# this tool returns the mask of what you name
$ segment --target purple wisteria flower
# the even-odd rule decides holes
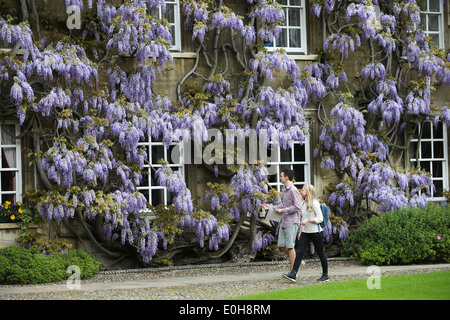
[[[311,12],[317,16],[318,18],[320,15],[322,7],[318,2],[314,2],[311,8]]]
[[[450,107],[445,106],[441,109],[441,113],[443,120],[448,127],[450,127]]]
[[[241,201],[241,213],[245,214],[249,213],[252,215],[257,216],[261,208],[263,201],[262,195],[267,194],[268,192],[266,183],[268,174],[267,168],[262,165],[256,168],[247,165],[240,168],[236,174],[232,178],[230,187],[235,192],[237,199]],[[233,215],[237,216],[236,211]]]
[[[197,23],[202,25],[206,27],[207,21],[208,23],[209,17],[208,4],[205,2],[199,2],[195,1],[189,2],[185,1],[187,2],[183,2],[183,8],[182,6],[183,11],[186,15],[185,22],[185,28],[188,30],[192,30]]]
[[[347,21],[353,16],[357,16],[360,29],[363,31],[363,39],[375,38],[379,30],[381,30],[381,25],[373,5],[368,1],[363,0],[362,3],[358,4],[352,3],[347,7],[346,14]]]
[[[419,24],[420,22],[420,8],[417,4],[417,0],[407,0],[401,3],[394,3],[393,7],[395,15],[398,19],[402,17],[403,16],[407,19],[411,21],[411,24]],[[409,28],[412,29],[412,26]]]
[[[7,22],[3,17],[0,17],[0,39],[7,45],[11,45],[19,41],[21,48],[26,49],[31,49],[33,41],[32,40],[32,34],[31,30],[28,25],[24,23],[17,25],[12,25]]]
[[[231,10],[228,10],[224,11],[220,11],[213,13],[212,17],[211,18],[211,26],[215,28],[222,28],[231,29],[239,31],[243,31],[244,29],[244,25],[242,19],[235,14],[236,13],[229,11]]]
[[[70,6],[74,6],[78,7],[82,10],[84,7],[83,0],[65,0],[66,9],[67,8]],[[90,9],[92,9],[92,0],[87,0],[89,10]]]
[[[158,185],[166,187],[168,191],[174,194],[173,203],[176,210],[184,212],[185,214],[189,214],[193,212],[193,207],[190,190],[188,189],[184,180],[179,171],[173,171],[169,166],[165,165],[156,171],[155,176],[158,182]]]
[[[227,193],[223,193],[217,194],[214,192],[210,193],[207,193],[205,197],[205,200],[211,199],[211,210],[218,210],[220,206],[224,206],[228,204],[229,202],[229,197]]]
[[[210,80],[212,81],[208,84],[207,89],[211,94],[216,95],[221,95],[230,91],[230,84],[226,79],[225,80],[221,74],[217,74]]]
[[[400,118],[403,113],[403,100],[399,97],[397,87],[397,83],[392,80],[380,80],[377,85],[377,91],[379,94],[377,98],[371,102],[368,106],[368,111],[374,114],[380,112],[383,120],[391,123],[394,121],[399,122]]]
[[[263,235],[262,231],[260,231],[253,237],[252,246],[252,252],[255,252],[263,250],[269,245],[271,244],[274,239],[275,239],[273,235],[265,233]]]
[[[275,2],[271,2],[261,1],[257,3],[257,4],[255,9],[253,13],[249,15],[249,19],[250,18],[256,17],[259,24],[258,32],[258,36],[262,39],[267,42],[273,42],[274,39],[278,37],[281,31],[280,25],[285,22],[285,15],[284,11],[281,6]]]
[[[347,59],[348,57],[348,53],[350,48],[353,52],[355,50],[353,38],[349,36],[346,34],[334,34],[330,36],[329,36],[325,42],[324,47],[325,50],[328,50],[330,48],[339,50]]]
[[[381,80],[384,80],[386,73],[385,66],[381,63],[369,63],[368,65],[363,68],[360,75],[367,79],[370,78],[373,80],[376,77]]]
[[[242,36],[245,40],[245,43],[248,45],[256,41],[256,34],[255,30],[253,26],[247,25],[249,26],[245,26],[243,30],[241,32],[241,38]]]
[[[19,104],[21,103],[23,98],[23,94],[21,86],[19,85],[18,78],[16,82],[15,80],[14,83],[12,87],[11,88],[10,97],[13,102],[17,105],[21,105]]]

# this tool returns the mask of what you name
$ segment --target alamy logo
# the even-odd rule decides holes
[[[369,266],[367,269],[367,274],[369,274],[370,275],[368,279],[367,280],[367,288],[370,290],[377,289],[381,289],[381,270],[378,266],[372,265],[374,266]]]
[[[81,275],[81,271],[79,266],[75,265],[71,265],[67,268],[66,272],[70,275],[66,281],[66,285],[69,290],[80,290],[81,288],[81,280],[80,282]]]
[[[266,166],[269,174],[270,175],[276,174],[279,160],[278,152],[273,152],[273,150],[280,146],[279,135],[273,135],[269,136],[269,132],[264,129],[260,129],[258,133],[255,129],[251,129],[246,132],[243,131],[238,134],[232,130],[226,129],[224,133],[217,129],[207,129],[207,139],[208,145],[203,148],[203,141],[199,141],[191,138],[190,131],[186,129],[175,129],[172,136],[174,142],[183,142],[183,153],[180,152],[180,144],[173,148],[170,156],[173,162],[177,163],[182,156],[184,164],[200,164],[204,162],[209,165],[234,164],[256,164],[260,162]],[[203,134],[200,129],[195,127],[193,137],[199,137]]]
[[[71,30],[74,29],[81,29],[81,10],[79,6],[75,5],[69,5],[71,6],[67,7],[67,11],[66,11],[69,16],[66,22],[67,27]]]

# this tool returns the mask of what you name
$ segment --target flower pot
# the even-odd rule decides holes
[[[13,223],[13,222],[9,217],[3,216],[0,215],[0,223]]]

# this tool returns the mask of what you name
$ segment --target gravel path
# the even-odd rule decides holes
[[[87,280],[81,280],[81,290],[67,290],[65,282],[30,286],[6,285],[0,286],[0,300],[148,300],[221,300],[244,295],[283,289],[317,284],[316,280],[321,274],[320,261],[307,261],[306,265],[301,267],[296,284],[280,277],[282,273],[288,271],[288,264],[285,260],[281,262],[264,265],[257,265],[253,264],[222,266],[217,265],[188,268],[169,268],[154,270],[141,270],[137,272],[109,273],[105,272],[97,274],[94,278]],[[367,278],[366,267],[356,261],[342,260],[329,260],[329,268],[331,281],[340,281]],[[425,269],[411,268],[392,269],[392,271],[383,271],[382,276],[397,274],[450,270],[450,264],[445,264]],[[183,279],[190,279],[188,283],[183,283]]]

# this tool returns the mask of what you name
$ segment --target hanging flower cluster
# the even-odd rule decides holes
[[[173,202],[176,210],[184,212],[186,214],[191,214],[193,211],[193,207],[190,190],[188,190],[186,184],[179,171],[173,171],[168,165],[164,165],[156,171],[155,176],[157,180],[159,185],[166,187],[168,191],[174,194]]]
[[[395,122],[398,123],[403,112],[403,100],[399,96],[397,91],[396,82],[392,80],[379,80],[377,87],[377,93],[379,93],[378,97],[374,100],[368,105],[368,111],[374,114],[380,113],[383,120],[389,123]]]
[[[166,61],[172,62],[172,57],[168,49],[168,44],[170,44],[172,37],[167,26],[160,23],[155,19],[148,19],[147,9],[151,11],[160,2],[137,0],[124,4],[117,9],[115,7],[106,5],[104,0],[100,0],[97,5],[97,10],[99,17],[103,23],[102,29],[109,39],[106,47],[116,48],[119,54],[132,54],[135,50],[136,59],[140,62],[148,62],[151,57],[152,62],[160,61],[160,66],[163,66]]]
[[[263,40],[267,42],[271,42],[278,37],[281,31],[281,26],[285,19],[285,15],[281,5],[274,1],[258,1],[256,7],[254,11],[250,16],[250,18],[256,17],[259,24],[258,32],[257,35]]]
[[[206,1],[183,1],[183,11],[186,15],[185,20],[185,30],[193,30],[193,34],[192,39],[198,39],[203,43],[206,32],[208,31],[207,23],[209,19],[208,2]]]
[[[450,126],[450,107],[444,106],[441,110],[441,112],[443,120],[447,126]]]
[[[264,195],[268,194],[267,185],[266,183],[268,174],[266,166],[261,165],[254,167],[246,165],[239,168],[236,174],[231,180],[231,189],[236,194],[236,198],[240,203],[240,210],[238,207],[234,207],[231,211],[237,219],[242,214],[249,214],[257,218],[261,208],[261,204],[263,203]]]
[[[259,230],[253,238],[252,245],[252,251],[255,252],[263,250],[269,245],[271,244],[274,239],[275,239],[273,235],[265,233]]]
[[[185,215],[181,218],[180,227],[194,230],[197,237],[197,241],[202,249],[207,238],[209,242],[209,249],[217,251],[220,243],[224,241],[228,241],[231,232],[231,228],[228,224],[220,223],[217,218],[208,212],[202,211],[204,210],[200,210],[190,214]]]
[[[330,35],[325,41],[323,59],[325,66],[334,66],[335,60],[329,59],[331,51],[337,50],[343,59],[363,43],[371,42],[370,60],[362,69],[360,74],[363,84],[370,83],[368,91],[367,112],[377,117],[377,125],[380,120],[403,133],[412,116],[415,119],[432,120],[431,99],[434,84],[438,81],[442,84],[448,83],[449,76],[448,57],[431,45],[423,30],[416,27],[420,20],[420,8],[416,0],[394,1],[392,10],[381,11],[374,6],[384,6],[376,1],[367,1],[351,2],[347,5],[335,6],[337,1],[314,2],[312,10],[318,17],[322,13],[321,9],[324,5],[329,14],[336,8],[345,14],[348,26],[340,25],[339,31]],[[324,123],[315,155],[322,158],[322,167],[336,170],[343,178],[341,182],[330,188],[330,192],[326,197],[333,210],[342,215],[348,207],[359,207],[363,198],[378,204],[378,210],[385,211],[405,206],[421,206],[425,204],[433,184],[428,174],[413,168],[405,171],[397,171],[388,162],[389,151],[388,142],[389,137],[379,134],[378,128],[369,132],[364,114],[348,103],[340,102],[330,111],[331,118]],[[400,52],[417,72],[421,80],[411,82],[405,90],[399,73],[393,75],[392,55],[396,51]],[[330,89],[337,89],[322,75],[327,74],[327,68],[316,63],[316,68],[309,71],[327,84]],[[442,119],[448,119],[447,107],[441,109]],[[331,235],[330,228],[325,234]],[[434,117],[434,122],[438,121],[439,117]],[[337,9],[335,14],[339,16]],[[396,132],[391,129],[390,133]]]
[[[219,210],[219,208],[229,204],[230,200],[230,199],[228,195],[225,191],[222,185],[217,183],[210,183],[206,184],[210,187],[210,191],[206,193],[205,200],[211,200],[211,210],[214,211]]]
[[[23,49],[28,49],[32,47],[33,40],[32,39],[32,33],[27,23],[21,23],[18,25],[12,25],[11,22],[6,20],[2,17],[0,17],[0,39],[7,45],[11,45],[18,42]]]
[[[323,228],[324,238],[327,243],[331,242],[333,239],[333,235],[338,235],[339,240],[345,240],[347,236],[348,232],[348,226],[346,222],[342,220],[342,223],[337,224],[333,224],[329,219],[326,227],[325,225],[325,228]]]
[[[346,205],[355,206],[355,200],[359,197],[364,197],[379,204],[378,210],[383,211],[395,209],[407,205],[414,205],[426,202],[426,195],[430,190],[424,190],[422,186],[429,186],[433,183],[426,174],[416,175],[407,175],[396,171],[389,165],[383,162],[377,162],[387,160],[388,150],[386,143],[374,135],[365,133],[365,121],[361,113],[341,102],[331,112],[332,120],[330,124],[325,124],[319,139],[321,143],[315,151],[315,155],[322,154],[322,167],[329,169],[338,169],[346,172],[350,178],[336,185],[335,191],[327,195],[327,201],[338,213],[343,214],[343,209]],[[410,200],[405,196],[408,188],[414,191],[410,193]],[[392,185],[391,181],[399,181],[399,187]],[[419,193],[418,190],[427,192]]]
[[[81,0],[65,0],[65,3],[66,7],[72,6],[76,6],[80,8],[82,10],[84,8],[83,3],[85,1]],[[88,8],[91,9],[92,7],[92,0],[87,0]]]

